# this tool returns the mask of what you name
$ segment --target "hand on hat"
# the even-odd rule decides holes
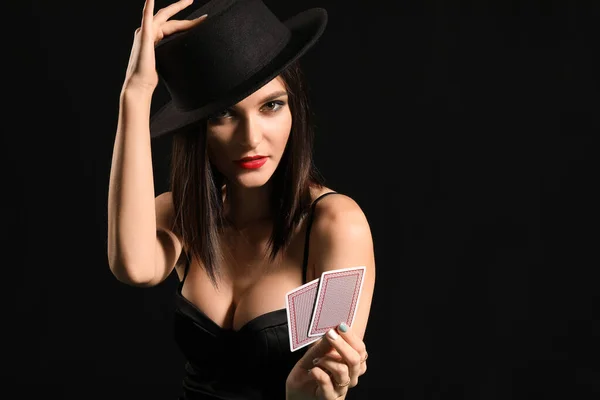
[[[143,15],[140,27],[136,29],[125,80],[124,87],[131,87],[149,89],[152,93],[158,84],[158,75],[156,71],[155,61],[154,46],[165,37],[177,32],[187,30],[200,23],[206,19],[206,15],[190,20],[168,20],[174,15],[193,4],[193,0],[180,0],[168,6],[161,9],[154,15],[154,0],[146,0],[143,9]]]
[[[287,378],[286,385],[286,400],[303,400],[312,399],[333,400],[345,397],[349,388],[355,387],[358,383],[358,377],[366,373],[366,361],[367,355],[365,343],[353,332],[351,328],[344,326],[345,331],[341,329],[333,329],[311,346],[301,359],[297,362]]]

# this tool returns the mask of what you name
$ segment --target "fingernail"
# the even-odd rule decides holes
[[[334,329],[330,329],[327,333],[327,336],[332,340],[336,340],[339,336],[335,330]]]
[[[313,362],[313,365],[316,365],[320,359],[321,358],[314,358],[312,362]]]
[[[348,331],[348,326],[343,322],[341,322],[339,326],[339,330],[344,333]]]
[[[311,369],[308,369],[307,373],[310,375],[311,371]]]

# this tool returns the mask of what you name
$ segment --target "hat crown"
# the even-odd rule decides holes
[[[211,0],[185,18],[193,19],[205,14],[209,14],[205,20],[193,28],[170,36],[159,42],[155,49],[157,72],[162,79],[176,107],[184,111],[197,108],[229,92],[267,64],[286,46],[290,37],[290,30],[271,11],[261,0]]]

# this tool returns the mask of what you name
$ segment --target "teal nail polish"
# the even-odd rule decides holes
[[[341,324],[340,322],[339,328],[341,332],[346,332],[348,331],[348,327],[343,321]]]

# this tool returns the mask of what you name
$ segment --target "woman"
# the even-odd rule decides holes
[[[306,10],[282,24],[261,1],[211,0],[181,21],[170,18],[192,4],[193,0],[181,0],[154,13],[154,1],[146,0],[141,25],[136,31],[121,97],[110,179],[108,213],[108,253],[111,272],[123,283],[146,287],[160,284],[175,270],[180,280],[176,295],[175,338],[187,360],[181,399],[343,399],[365,371],[367,354],[364,338],[375,281],[373,246],[369,224],[355,201],[324,186],[312,163],[312,130],[307,98],[298,60],[317,40],[326,25],[326,11],[319,9]],[[285,293],[320,276],[324,271],[366,265],[365,278],[357,311],[351,329],[343,324],[315,342],[293,353],[289,348]],[[171,134],[173,147],[170,191],[155,197],[152,172],[151,139]],[[151,98],[161,76],[173,99],[150,118]]]

